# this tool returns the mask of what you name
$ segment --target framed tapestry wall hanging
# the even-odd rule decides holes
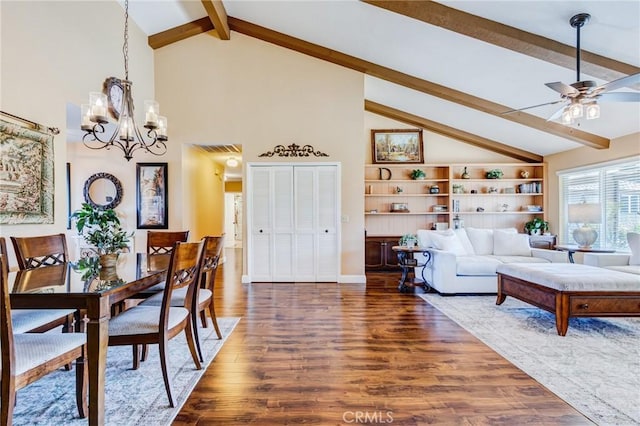
[[[49,224],[54,223],[54,171],[53,134],[40,126],[27,126],[0,118],[0,224]]]

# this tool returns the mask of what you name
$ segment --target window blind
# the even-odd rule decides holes
[[[574,242],[572,234],[574,229],[582,224],[569,223],[568,213],[568,204],[584,203],[600,203],[602,220],[600,224],[589,225],[600,234],[595,245],[623,251],[628,251],[628,246],[626,236],[627,232],[640,232],[640,157],[630,160],[613,164],[601,165],[579,170],[559,173],[560,187],[560,203],[561,209],[560,216],[562,225],[560,231],[561,237],[559,241]]]

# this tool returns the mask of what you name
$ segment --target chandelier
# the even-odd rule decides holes
[[[108,78],[105,82],[104,93],[96,92],[90,93],[90,103],[81,105],[81,130],[86,132],[83,138],[84,145],[91,149],[109,149],[114,146],[120,148],[128,162],[133,157],[133,153],[140,149],[157,156],[166,154],[167,128],[167,118],[159,115],[159,104],[154,101],[145,101],[145,121],[146,137],[137,127],[134,116],[134,103],[132,97],[132,83],[129,79],[128,60],[128,9],[129,1],[125,0],[125,19],[123,53],[124,57],[125,79]],[[117,126],[110,138],[105,133],[104,125],[108,123],[107,110],[117,119]]]

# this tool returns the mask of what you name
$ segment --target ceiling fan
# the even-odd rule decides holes
[[[586,13],[580,13],[573,16],[569,21],[571,26],[576,29],[577,34],[576,51],[576,82],[569,85],[561,82],[555,82],[545,83],[546,86],[561,94],[561,99],[554,101],[508,111],[503,114],[516,112],[549,105],[563,103],[562,107],[549,117],[546,121],[551,121],[561,117],[564,124],[573,124],[579,118],[584,116],[588,119],[594,119],[600,117],[600,108],[597,101],[636,102],[640,102],[640,92],[617,92],[611,93],[611,91],[622,87],[634,85],[640,81],[640,73],[633,74],[598,86],[595,81],[588,80],[580,81],[580,60],[581,56],[580,43],[580,30],[592,17]]]

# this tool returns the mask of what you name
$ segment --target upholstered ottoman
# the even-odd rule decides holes
[[[508,295],[555,314],[557,333],[562,336],[566,335],[570,317],[613,317],[640,316],[640,278],[636,275],[580,264],[560,263],[549,263],[545,264],[504,264],[497,267],[498,281],[497,305],[502,304]]]

